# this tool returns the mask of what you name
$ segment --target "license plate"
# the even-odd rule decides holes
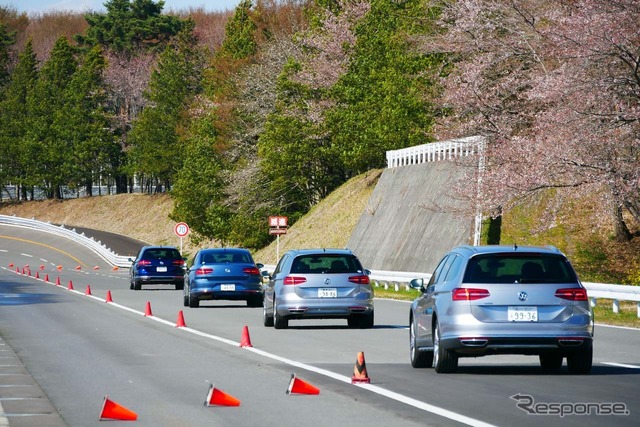
[[[538,316],[537,307],[533,306],[508,306],[508,321],[519,322],[538,322]]]
[[[167,272],[167,267],[165,266],[158,266],[156,269],[157,272]]]
[[[337,296],[337,289],[335,288],[322,288],[318,289],[318,297],[321,298],[336,298]]]
[[[224,291],[235,291],[235,284],[221,284],[221,290]]]

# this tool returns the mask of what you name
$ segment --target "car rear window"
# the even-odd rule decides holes
[[[330,255],[305,255],[295,258],[292,265],[291,273],[308,274],[331,273],[362,273],[362,268],[360,263],[355,256],[347,255]]]
[[[173,249],[169,248],[165,249],[147,249],[142,256],[142,258],[149,259],[181,259],[180,253],[177,249]]]
[[[481,255],[471,258],[468,263],[463,281],[467,283],[577,283],[577,278],[567,259],[563,256],[531,254],[491,254],[489,255]]]
[[[202,254],[202,258],[201,263],[206,264],[233,263],[253,263],[253,261],[249,254],[245,252],[235,252],[222,251],[218,252],[206,252]]]

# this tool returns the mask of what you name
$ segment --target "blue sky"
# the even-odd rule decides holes
[[[57,10],[62,11],[75,11],[79,12],[94,11],[105,11],[103,4],[107,1],[105,0],[0,0],[0,6],[12,6],[20,12],[35,13],[40,13]],[[164,11],[173,10],[185,10],[202,7],[206,10],[211,11],[222,11],[227,9],[232,10],[239,4],[240,0],[165,0]]]

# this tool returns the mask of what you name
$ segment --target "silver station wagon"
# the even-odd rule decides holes
[[[346,249],[305,249],[288,251],[281,258],[274,271],[270,276],[264,292],[263,316],[264,326],[273,326],[277,329],[287,328],[291,319],[317,319],[338,318],[347,319],[348,326],[354,328],[372,328],[374,324],[374,296],[368,273],[362,266],[355,254]]]
[[[428,284],[421,279],[413,279],[411,287],[421,290],[422,294],[412,304],[410,312],[410,362],[416,368],[433,366],[438,373],[451,373],[457,370],[459,357],[474,357],[497,354],[517,354],[538,356],[542,368],[546,370],[559,370],[565,357],[571,374],[585,374],[590,372],[592,366],[593,314],[584,288],[567,258],[555,247],[520,247],[515,246],[460,246],[447,253],[437,266]]]

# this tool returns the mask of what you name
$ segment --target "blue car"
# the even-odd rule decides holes
[[[182,289],[184,281],[184,268],[185,262],[177,248],[169,246],[145,246],[140,249],[135,259],[129,259],[132,264],[129,271],[130,290],[140,290],[142,285],[152,285],[165,284],[174,285],[177,290]]]
[[[245,300],[248,307],[262,307],[263,300],[262,276],[260,270],[263,266],[254,262],[249,250],[241,248],[207,248],[197,252],[187,265],[187,272],[184,278],[183,299],[184,307],[198,308],[201,300]]]

